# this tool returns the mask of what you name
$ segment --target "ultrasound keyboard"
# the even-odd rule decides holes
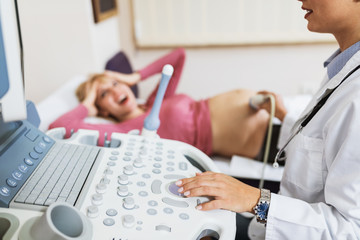
[[[83,186],[93,164],[100,150],[99,148],[95,147],[56,142],[34,173],[29,179],[25,185],[18,194],[15,199],[15,203],[22,204],[30,204],[44,206],[48,206],[54,202],[66,202],[72,205],[74,205]]]
[[[235,214],[231,212],[222,210],[204,211],[199,211],[195,209],[198,204],[210,200],[204,197],[186,198],[177,192],[178,187],[174,183],[179,179],[194,176],[196,172],[211,170],[217,171],[216,165],[205,154],[190,145],[176,141],[125,134],[112,134],[112,141],[119,143],[117,148],[101,148],[100,155],[96,161],[92,176],[81,198],[75,205],[92,221],[94,239],[122,240],[127,239],[143,239],[147,237],[151,239],[200,239],[204,236],[211,236],[215,239],[233,239],[235,235]],[[57,139],[57,142],[64,142],[78,145],[86,134],[88,140],[97,135],[94,131],[84,130],[80,134],[76,133],[69,139],[65,140]],[[59,136],[59,129],[54,129],[47,133],[51,136]]]

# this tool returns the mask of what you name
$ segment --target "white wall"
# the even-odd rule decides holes
[[[248,88],[256,90],[270,90],[286,95],[292,95],[300,93],[308,93],[317,88],[325,73],[323,67],[323,63],[337,48],[336,43],[330,43],[326,44],[320,44],[257,46],[231,47],[216,48],[212,47],[208,48],[187,48],[187,58],[182,79],[179,85],[178,92],[186,93],[196,99],[207,97],[233,89],[240,88]],[[161,50],[157,49],[136,49],[131,27],[132,23],[131,9],[129,4],[130,0],[120,0],[120,9],[127,14],[120,14],[121,39],[122,47],[128,54],[135,68],[139,69],[169,51],[170,49]],[[155,77],[145,82],[140,85],[140,93],[142,97],[146,97],[152,90],[154,86],[154,81],[158,81],[159,77]]]
[[[24,49],[25,61],[25,75],[26,93],[27,97],[36,103],[43,99],[64,83],[76,75],[89,73],[102,70],[106,60],[120,49],[120,44],[118,19],[114,17],[98,24],[94,24],[91,2],[90,0],[19,0],[20,16]]]
[[[139,50],[134,47],[133,35],[131,31],[131,15],[129,0],[119,0],[119,18],[115,17],[97,24],[93,22],[91,0],[19,0],[25,57],[26,94],[28,99],[39,102],[54,91],[65,82],[76,76],[102,70],[107,59],[121,48],[129,55],[135,69],[139,69],[171,49],[155,50]],[[322,62],[337,48],[334,44],[317,44],[313,45],[263,46],[220,48],[187,48],[187,60],[183,76],[179,86],[178,92],[184,92],[197,99],[207,97],[236,88],[249,88],[257,90],[264,89],[271,90],[284,94],[295,94],[316,88],[323,76]],[[142,97],[146,96],[153,88],[155,79],[143,83],[140,87]]]

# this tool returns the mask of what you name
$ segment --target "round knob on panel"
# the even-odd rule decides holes
[[[123,168],[123,172],[128,175],[132,175],[134,173],[133,168],[133,166],[132,165],[128,165]]]
[[[122,220],[123,226],[127,228],[130,228],[134,226],[135,224],[135,219],[133,215],[125,215]]]
[[[136,158],[138,159],[135,159],[133,165],[135,166],[133,167],[139,168],[143,167],[143,162],[141,158]]]
[[[135,208],[135,203],[134,198],[130,197],[128,197],[124,199],[123,205],[125,209],[129,209],[130,210],[134,208]]]
[[[107,188],[106,184],[104,183],[99,183],[98,185],[97,183],[96,190],[97,192],[101,194],[105,193]]]
[[[129,183],[128,178],[128,176],[123,174],[123,175],[118,176],[118,183],[122,185],[127,185]]]
[[[95,205],[101,205],[103,201],[103,196],[100,194],[96,194],[92,195],[92,203]]]
[[[117,194],[122,197],[124,197],[128,196],[129,192],[128,191],[128,187],[123,185],[121,187],[120,185],[117,189]]]
[[[99,212],[98,207],[96,206],[89,206],[87,209],[87,216],[90,218],[96,218],[98,216]]]

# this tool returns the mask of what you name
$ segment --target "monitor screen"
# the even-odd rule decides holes
[[[0,121],[7,122],[26,119],[26,104],[24,90],[22,48],[20,25],[18,13],[17,0],[1,0],[0,3],[0,90]]]

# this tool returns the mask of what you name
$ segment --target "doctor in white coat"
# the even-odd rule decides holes
[[[203,211],[221,208],[237,212],[252,212],[260,223],[264,223],[265,239],[360,239],[360,71],[358,67],[360,63],[360,0],[302,0],[302,9],[306,11],[305,18],[308,22],[308,27],[310,31],[333,34],[339,44],[339,48],[325,63],[327,73],[319,89],[298,122],[288,116],[277,96],[277,104],[276,115],[283,121],[280,139],[280,143],[284,144],[290,135],[295,135],[286,148],[287,159],[279,193],[270,193],[265,189],[261,190],[247,185],[231,177],[218,173],[206,172],[191,178],[178,180],[179,191],[188,197],[203,196],[213,196],[214,200],[198,205],[198,209]],[[249,237],[259,236],[258,228],[249,227]],[[264,104],[262,108],[267,108],[269,104]],[[312,111],[315,105],[317,110]],[[300,67],[299,71],[305,70]]]

